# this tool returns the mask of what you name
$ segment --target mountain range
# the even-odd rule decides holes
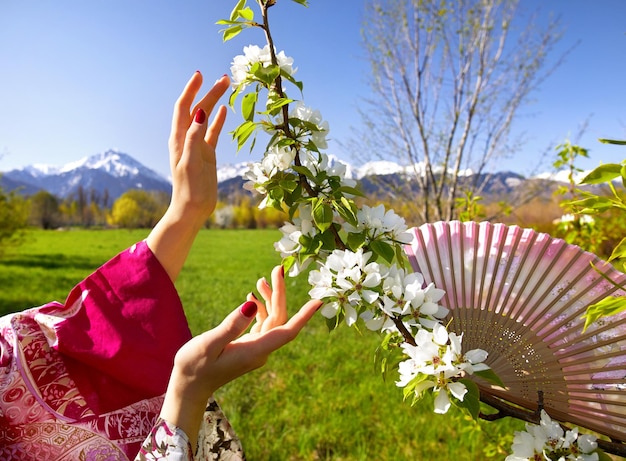
[[[45,190],[59,198],[75,197],[81,188],[83,192],[106,196],[112,202],[129,189],[138,189],[171,192],[171,181],[142,164],[129,155],[115,150],[108,150],[59,167],[47,165],[32,165],[4,172],[0,176],[0,187],[9,191],[14,190],[24,195],[31,195],[40,190]],[[340,161],[346,165],[347,176],[359,180],[364,193],[374,193],[382,187],[390,187],[403,180],[409,169],[396,163],[388,161],[371,162],[359,167],[355,167],[333,157],[332,162]],[[241,192],[244,173],[248,170],[247,162],[236,164],[219,166],[217,172],[220,196],[224,198]],[[512,192],[527,180],[523,176],[512,172],[502,172],[489,175],[485,190],[486,194],[507,194]],[[466,181],[482,180],[470,174],[466,174],[462,180]],[[558,176],[549,179],[559,181]]]
[[[100,196],[106,195],[110,200],[114,200],[130,189],[139,189],[171,192],[171,182],[161,175],[142,164],[129,155],[115,150],[108,150],[59,167],[40,164],[32,165],[4,172],[0,178],[0,186],[7,190],[16,190],[25,195],[31,195],[39,190],[45,190],[59,198],[67,198],[77,194],[80,188],[86,192],[94,190]]]

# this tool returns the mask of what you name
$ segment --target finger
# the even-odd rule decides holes
[[[207,352],[212,352],[215,357],[219,356],[225,347],[244,333],[256,315],[257,311],[256,302],[247,301],[232,312],[215,328],[204,334],[207,347],[206,348]]]
[[[306,303],[301,308],[285,325],[286,328],[296,332],[297,334],[319,309],[323,304],[321,300],[310,300]]]
[[[271,300],[270,304],[271,308],[268,314],[268,318],[263,327],[263,330],[266,331],[276,326],[284,324],[287,320],[288,317],[286,305],[286,298],[284,274],[284,266],[276,266],[273,270],[271,275],[272,279],[272,287]]]
[[[174,105],[174,109],[170,137],[170,151],[174,154],[175,158],[170,159],[173,165],[177,164],[181,154],[186,133],[190,123],[190,108],[202,84],[203,77],[198,70],[193,75],[188,82]]]
[[[250,332],[253,333],[257,333],[261,331],[261,326],[263,322],[267,316],[267,312],[264,303],[259,300],[254,294],[255,293],[250,292],[247,296],[247,301],[251,301],[255,303],[257,307],[256,322],[252,326]]]
[[[259,293],[265,301],[268,312],[271,311],[271,304],[270,306],[272,295],[272,289],[270,285],[267,281],[265,277],[258,279],[256,287]]]
[[[322,302],[318,300],[310,300],[290,319],[283,325],[278,326],[267,332],[255,341],[255,347],[259,353],[269,354],[295,339],[303,328],[321,306]]]
[[[206,133],[206,142],[215,149],[222,129],[226,118],[227,110],[225,106],[221,105],[218,110],[213,120]]]
[[[193,119],[192,123],[187,131],[186,136],[187,141],[185,144],[190,146],[197,142],[204,142],[204,137],[207,130],[207,119],[206,112],[202,108],[198,108],[195,113]]]
[[[230,82],[229,77],[225,75],[217,80],[209,92],[195,105],[194,110],[196,110],[199,108],[203,108],[207,114],[211,113],[214,107],[217,102],[223,95],[230,86]]]

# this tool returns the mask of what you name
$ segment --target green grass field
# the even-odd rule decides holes
[[[454,409],[444,416],[433,414],[431,402],[422,402],[413,407],[402,401],[402,393],[391,380],[387,383],[373,370],[373,355],[378,342],[377,334],[342,327],[330,334],[320,316],[313,319],[296,341],[277,352],[264,367],[228,385],[219,391],[217,397],[242,440],[249,460],[452,460],[456,461],[503,460],[510,447],[513,431],[523,428],[522,422],[506,420],[495,423],[475,422]],[[4,314],[53,300],[62,301],[73,286],[101,264],[121,250],[146,237],[148,231],[106,230],[73,230],[69,231],[32,231],[26,244],[4,255],[0,261],[0,313]],[[277,230],[202,230],[177,284],[193,332],[197,333],[213,326],[243,301],[259,277],[268,276],[273,266],[281,262],[271,244],[281,236]],[[308,297],[306,279],[287,279],[291,311],[295,311]]]

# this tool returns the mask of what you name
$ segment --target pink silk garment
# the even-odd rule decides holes
[[[124,460],[133,459],[157,420],[176,352],[191,336],[178,294],[164,269],[145,243],[140,242],[110,260],[73,289],[64,304],[53,302],[43,306],[8,315],[0,319],[0,460]]]

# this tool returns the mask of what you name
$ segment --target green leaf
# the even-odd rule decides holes
[[[467,387],[467,392],[464,397],[462,402],[456,401],[457,405],[468,410],[468,411],[474,420],[478,420],[480,409],[480,393],[478,387],[472,380],[468,379],[461,379],[458,381],[462,383]]]
[[[626,258],[626,238],[625,236],[613,250],[611,256],[610,256],[608,261],[612,261],[618,259]]]
[[[626,140],[614,140],[602,138],[598,139],[601,143],[619,145],[626,145]]]
[[[570,202],[570,206],[571,205],[580,209],[579,212],[584,214],[604,211],[614,206],[614,202],[610,199],[606,197],[593,196],[587,198]]]
[[[349,223],[356,226],[357,222],[356,215],[356,206],[350,201],[344,197],[341,197],[340,201],[333,201],[333,205],[335,209],[341,217]]]
[[[349,233],[347,238],[347,242],[349,246],[352,251],[356,251],[357,250],[365,244],[366,238],[365,233]]]
[[[387,261],[387,262],[392,263],[395,255],[395,252],[393,246],[385,242],[378,240],[372,240],[368,245],[369,249]]]
[[[330,318],[326,318],[326,323],[329,330],[330,331],[336,329],[343,320],[345,316],[344,316],[343,312],[341,312],[337,314],[337,316]]]
[[[406,258],[406,254],[403,249],[403,245],[402,245],[396,244],[398,245],[395,245],[396,256],[396,260],[395,262],[398,266],[402,268],[406,268],[407,259]]]
[[[331,206],[325,203],[321,200],[319,200],[312,210],[313,218],[318,228],[323,232],[329,228],[333,220],[333,212]]]
[[[484,379],[491,383],[503,388],[506,388],[505,384],[501,380],[493,370],[491,368],[479,371],[475,371],[473,374]]]
[[[275,65],[269,65],[265,67],[259,63],[257,63],[251,67],[250,71],[257,79],[265,84],[269,87],[280,74],[280,70],[279,66]]]
[[[254,12],[250,7],[247,7],[240,9],[238,13],[240,17],[248,21],[252,21],[254,18]]]
[[[319,235],[321,243],[322,241],[322,247],[320,248],[326,249],[331,251],[335,249],[336,247],[335,235],[331,231],[330,228],[320,234]]]
[[[600,449],[596,449],[593,453],[597,453],[598,455],[598,461],[611,461],[614,459],[605,453]]]
[[[284,198],[284,191],[282,188],[278,187],[274,187],[269,190],[268,189],[268,194],[270,197],[278,202],[282,202]]]
[[[282,265],[284,268],[285,273],[288,273],[291,268],[296,262],[296,257],[292,255],[285,257],[282,261]]]
[[[232,39],[233,38],[239,34],[243,29],[244,28],[240,25],[236,25],[225,29],[223,31],[223,41],[225,42]]]
[[[303,166],[293,166],[293,170],[311,180],[315,179],[314,173],[312,172],[307,168]]]
[[[230,21],[235,21],[239,15],[239,11],[244,8],[246,4],[246,0],[239,0],[231,12],[230,17]]]
[[[232,133],[233,139],[236,139],[238,145],[237,150],[240,150],[246,142],[250,135],[254,132],[256,128],[256,124],[251,121],[246,121],[237,127]]]
[[[318,238],[314,238],[304,235],[299,238],[299,243],[302,245],[303,249],[301,252],[303,254],[312,255],[316,255],[321,247],[322,243]]]
[[[360,190],[356,188],[347,186],[342,186],[338,188],[339,192],[356,196],[365,197],[365,194]]]
[[[290,104],[294,100],[287,98],[276,98],[272,99],[268,99],[265,114],[275,115],[278,111],[280,109],[284,106]]]
[[[290,192],[292,192],[297,188],[298,184],[298,182],[292,179],[284,179],[286,180],[281,180],[279,183],[280,187]]]
[[[254,117],[255,110],[255,106],[258,98],[258,92],[251,92],[244,95],[241,102],[242,115],[246,121],[252,121]]]
[[[291,0],[303,6],[308,7],[308,1],[306,0]]]
[[[296,81],[293,77],[293,76],[286,72],[282,71],[281,72],[281,76],[296,86],[300,91],[302,94],[303,88],[303,83],[300,81]]]
[[[234,104],[236,100],[236,99],[242,90],[244,86],[243,82],[234,89],[229,98],[229,106],[234,109]]]
[[[589,306],[583,318],[585,318],[585,324],[582,331],[584,331],[597,320],[602,317],[614,315],[623,311],[626,310],[626,296],[616,297],[610,296],[605,298],[599,302]]]
[[[616,164],[604,164],[591,171],[587,176],[585,176],[581,182],[581,184],[599,184],[608,182],[620,176],[622,167],[622,165]]]
[[[223,19],[216,21],[217,26],[218,25],[236,25],[241,24],[240,21],[225,20]]]

